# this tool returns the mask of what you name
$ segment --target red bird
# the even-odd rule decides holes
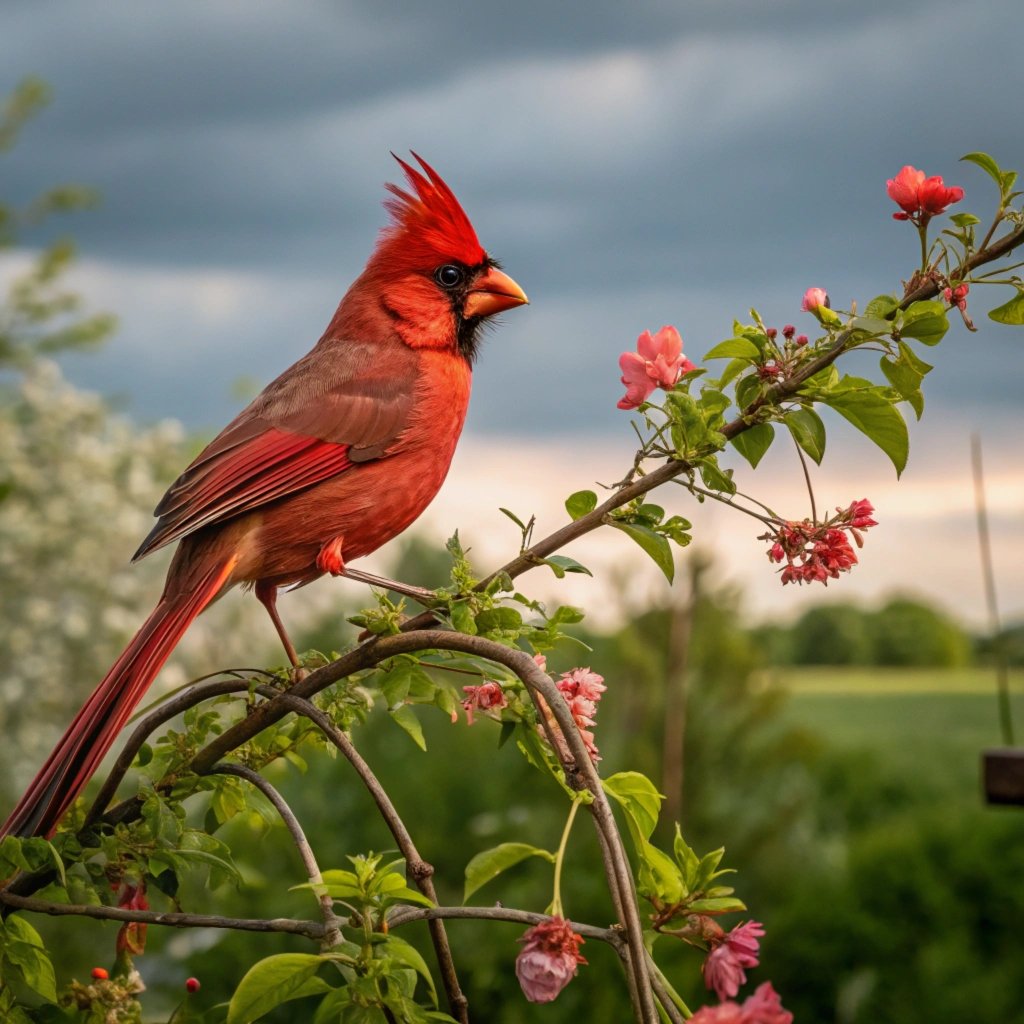
[[[308,583],[324,574],[347,575],[346,563],[373,551],[408,527],[425,509],[444,481],[465,419],[481,325],[487,317],[528,301],[521,288],[485,253],[465,212],[441,177],[417,155],[422,172],[400,160],[410,190],[391,185],[385,205],[392,216],[364,270],[346,294],[317,346],[275,380],[201,452],[163,497],[155,513],[159,520],[134,559],[180,539],[159,604],[77,715],[1,829],[0,835],[48,835],[86,784],[188,626],[205,607],[236,584],[251,586],[268,610],[294,665],[298,660],[274,607],[278,588]]]

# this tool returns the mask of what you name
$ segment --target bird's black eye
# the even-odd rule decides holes
[[[447,264],[438,268],[434,273],[434,278],[436,282],[444,288],[449,289],[455,288],[463,282],[464,278],[464,271],[460,266],[453,264]]]

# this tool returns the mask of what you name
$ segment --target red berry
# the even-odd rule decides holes
[[[191,977],[186,980],[185,985],[187,992],[194,993],[200,989],[201,985],[199,980],[195,977]]]
[[[92,978],[96,980],[107,980],[109,977],[109,973],[105,968],[99,967],[94,967],[91,972]]]

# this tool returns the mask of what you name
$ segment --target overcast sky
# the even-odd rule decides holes
[[[962,3],[741,0],[485,4],[211,0],[202,4],[4,0],[0,5],[0,92],[32,73],[51,82],[57,98],[2,163],[4,195],[27,198],[46,185],[73,179],[99,188],[104,206],[73,221],[83,258],[77,281],[95,306],[118,313],[123,328],[101,354],[64,360],[73,381],[121,398],[138,418],[178,417],[195,429],[217,429],[238,409],[233,384],[242,376],[262,384],[311,347],[370,250],[383,219],[382,183],[397,176],[388,150],[420,152],[444,175],[464,204],[484,244],[529,293],[532,305],[508,314],[481,354],[468,430],[473,452],[490,451],[508,481],[544,437],[548,453],[614,453],[606,479],[628,459],[628,418],[613,407],[621,392],[615,360],[642,329],[675,323],[694,359],[730,333],[731,320],[756,305],[769,323],[801,322],[799,299],[808,285],[826,286],[838,306],[896,288],[914,267],[914,230],[893,220],[884,182],[909,162],[968,190],[962,209],[991,210],[989,179],[956,159],[968,150],[988,150],[1006,166],[1024,168],[1019,0]],[[1008,546],[1020,531],[1024,490],[1019,443],[1024,336],[978,317],[980,333],[953,332],[938,352],[903,494],[957,494],[944,512],[893,493],[890,522],[909,515],[910,532],[941,527],[973,546],[965,475],[968,432],[983,430],[995,489],[993,517]],[[856,492],[821,497],[830,506],[867,493],[843,467],[855,459],[867,483],[891,478],[885,463],[841,431],[830,471]],[[929,590],[976,617],[982,604],[969,561],[945,576],[932,556],[916,588]],[[886,562],[848,593],[873,592],[909,575]],[[1024,585],[1007,578],[1007,602],[1024,611]],[[750,563],[767,574],[754,544]]]

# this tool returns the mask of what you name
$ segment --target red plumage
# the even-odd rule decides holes
[[[180,539],[158,606],[78,714],[2,828],[0,834],[49,835],[92,774],[188,626],[209,603],[237,584],[252,585],[279,624],[273,608],[277,587],[306,583],[376,549],[410,525],[431,501],[446,476],[467,411],[478,328],[486,317],[527,301],[521,289],[489,259],[455,196],[433,169],[417,156],[422,173],[399,159],[411,191],[392,186],[385,204],[392,216],[362,274],[350,288],[316,347],[269,385],[185,470],[157,507],[158,522],[134,557]]]

